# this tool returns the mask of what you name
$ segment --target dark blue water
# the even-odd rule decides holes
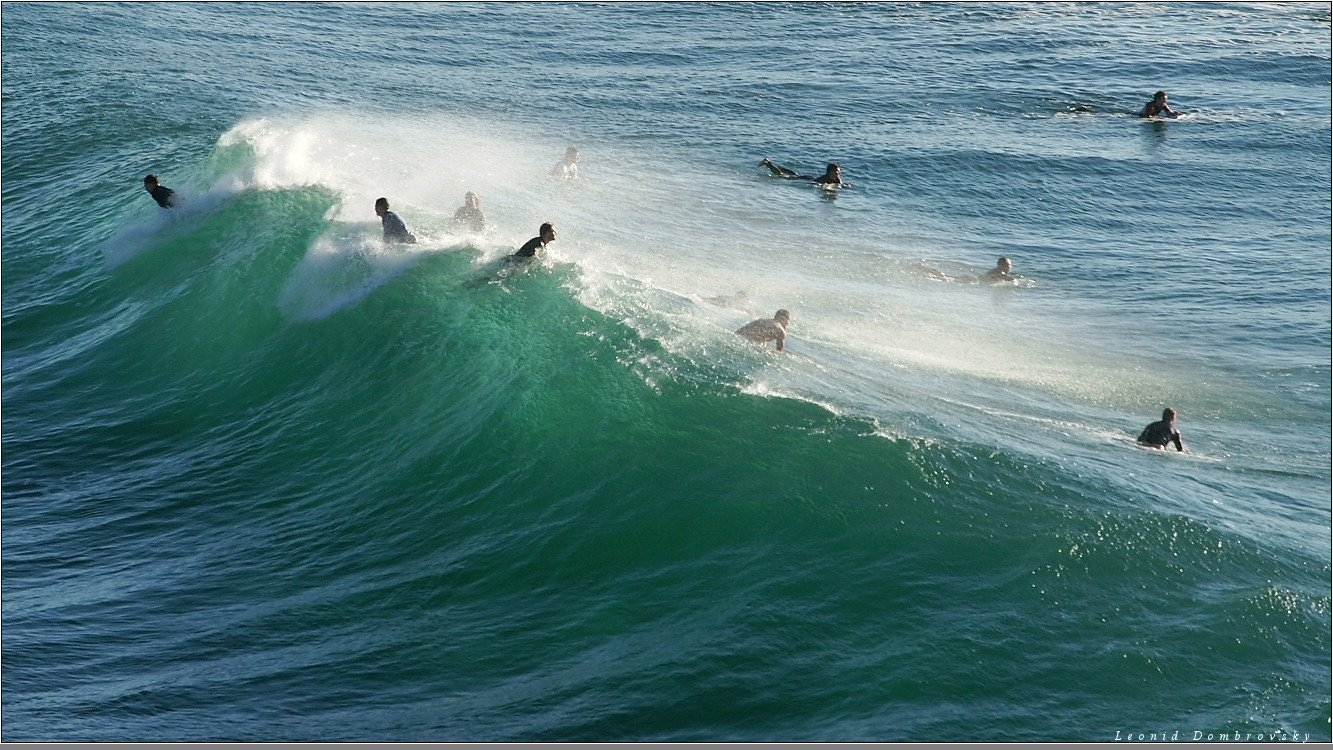
[[[3,9],[3,193],[2,738],[7,741],[1068,741],[1330,738],[1330,17],[1328,4],[4,4]],[[1168,405],[1177,409],[1187,453],[1141,449],[1133,438]],[[793,314],[782,355],[731,333],[781,307]],[[849,185],[833,192],[768,176],[763,157],[811,175],[837,160]],[[500,262],[548,221],[559,231],[541,262],[517,271]],[[383,195],[417,236],[417,245],[384,245],[372,204]],[[490,228],[464,236],[449,221],[469,190],[478,194]],[[1172,121],[1133,116],[1159,88],[1186,114]],[[140,188],[152,172],[186,201],[164,212]],[[582,151],[577,180],[547,174],[570,144]],[[980,283],[1000,255],[1013,259],[1016,284]]]

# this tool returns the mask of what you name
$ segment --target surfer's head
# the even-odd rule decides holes
[[[548,222],[541,225],[539,229],[539,236],[541,237],[543,244],[553,241],[557,236],[552,224]]]
[[[1159,104],[1163,104],[1167,101],[1168,95],[1166,91],[1160,90],[1154,94],[1153,101]]]
[[[479,199],[475,192],[468,191],[465,195],[465,204],[468,208],[475,209],[479,207]]]
[[[153,174],[150,174],[145,177],[143,181],[145,189],[151,190],[159,185],[159,179],[157,175]]]
[[[1176,410],[1172,408],[1166,408],[1163,412],[1162,417],[1163,421],[1169,422],[1173,422],[1176,420],[1177,414]]]
[[[789,311],[785,309],[779,309],[774,316],[774,320],[785,329],[791,320],[791,315]]]
[[[383,216],[389,211],[389,205],[387,198],[381,197],[375,201],[375,211],[377,215]]]

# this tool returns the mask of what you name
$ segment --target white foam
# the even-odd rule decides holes
[[[253,155],[230,179],[262,190],[320,185],[340,198],[327,217],[340,227],[316,241],[285,287],[281,304],[296,319],[319,318],[354,304],[411,266],[421,254],[475,246],[478,265],[507,254],[536,233],[538,223],[552,221],[560,236],[548,249],[550,263],[575,263],[580,271],[579,300],[655,339],[686,360],[726,362],[746,345],[731,333],[746,322],[784,307],[792,311],[789,365],[767,374],[775,391],[880,417],[920,403],[947,410],[1004,403],[1017,387],[1038,416],[1055,417],[1071,402],[1130,411],[1156,411],[1170,379],[1139,359],[1128,336],[1119,351],[1083,339],[1075,314],[1094,315],[1066,302],[1053,313],[1047,306],[1060,292],[1017,257],[1015,272],[1029,278],[1025,288],[930,282],[911,270],[925,256],[955,277],[984,275],[1001,251],[982,247],[965,263],[943,240],[900,232],[911,220],[889,215],[854,187],[831,196],[805,185],[766,178],[757,166],[764,153],[745,156],[732,165],[703,164],[685,151],[669,153],[650,146],[574,141],[583,153],[579,180],[559,180],[547,174],[570,142],[524,132],[516,126],[437,115],[381,116],[334,114],[285,123],[259,119],[239,124],[221,139],[219,147],[251,149]],[[380,250],[373,202],[382,195],[422,241],[412,249]],[[455,235],[448,222],[468,191],[476,191],[493,230],[480,239]],[[961,387],[973,392],[972,406],[939,397]],[[708,302],[721,296],[741,301],[733,305]]]
[[[415,264],[423,253],[408,245],[386,245],[377,238],[379,226],[366,224],[342,226],[319,237],[311,247],[284,286],[279,303],[282,310],[291,317],[301,320],[315,320],[324,318],[357,302]]]
[[[128,225],[103,244],[101,250],[108,268],[115,268],[170,239],[182,236],[199,228],[207,216],[238,193],[242,186],[232,178],[220,180],[212,189],[201,193],[183,187],[173,190],[182,202],[173,209],[163,209],[152,203],[145,192],[144,199],[152,212],[151,217]]]

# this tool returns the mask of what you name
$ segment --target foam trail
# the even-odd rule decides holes
[[[296,320],[319,320],[356,303],[414,265],[425,252],[405,245],[386,246],[375,238],[380,227],[364,225],[343,225],[317,239],[284,285],[278,304],[285,314]]]
[[[152,203],[152,217],[132,223],[119,231],[102,245],[101,252],[108,268],[115,268],[165,242],[188,234],[198,229],[209,215],[217,210],[244,188],[233,176],[227,176],[205,192],[196,192],[187,187],[174,188],[182,200],[181,204],[169,210],[164,210]]]

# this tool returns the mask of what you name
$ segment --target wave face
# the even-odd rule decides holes
[[[893,5],[7,5],[3,17],[3,739],[7,741],[1108,741],[1141,735],[1330,737],[1330,22],[1326,5],[1069,5]],[[1178,408],[1187,454],[1139,449],[1132,439],[1167,406]],[[781,307],[794,317],[783,355],[731,333]],[[808,174],[838,160],[851,186],[830,192],[766,175],[764,156]],[[502,261],[548,220],[560,233],[542,260],[524,269]],[[386,247],[372,204],[385,195],[420,242]],[[480,195],[488,231],[462,235],[451,221],[467,190]],[[137,185],[151,171],[186,199],[180,210],[160,211]],[[1162,86],[1185,117],[1144,122],[1130,114]],[[1020,283],[995,287],[978,281],[1001,255],[1012,257]],[[570,143],[583,152],[577,180],[547,174]]]

